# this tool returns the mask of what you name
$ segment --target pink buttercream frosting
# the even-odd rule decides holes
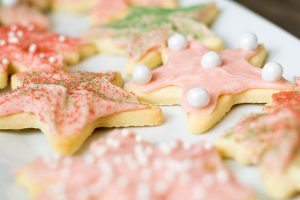
[[[102,138],[93,143],[86,155],[74,157],[60,157],[38,158],[18,171],[28,177],[34,186],[43,186],[42,190],[36,199],[56,199],[62,197],[66,199],[105,199],[116,200],[120,199],[141,200],[179,200],[186,199],[193,200],[200,199],[231,200],[250,199],[254,196],[252,192],[239,184],[229,172],[220,158],[215,148],[207,144],[200,142],[193,144],[189,144],[177,141],[158,147],[143,141],[141,137],[131,132],[123,131],[125,132],[117,131],[110,134],[106,139]]]
[[[37,71],[41,70],[48,71],[54,71],[59,69],[63,69],[63,54],[72,53],[77,53],[79,49],[85,42],[80,39],[64,36],[54,33],[46,32],[35,26],[29,24],[27,25],[15,25],[5,26],[0,28],[0,69],[2,72],[6,70],[8,65],[12,63],[20,72],[29,71]]]
[[[191,42],[187,49],[177,52],[169,52],[168,61],[161,67],[153,70],[152,80],[148,83],[144,85],[139,85],[131,81],[126,84],[127,88],[133,91],[145,93],[151,92],[169,86],[177,86],[183,89],[183,94],[180,103],[185,111],[189,113],[211,113],[215,108],[219,97],[223,95],[231,95],[252,89],[289,89],[292,87],[290,83],[283,78],[276,82],[272,82],[264,81],[261,77],[262,69],[252,66],[248,61],[251,57],[255,55],[255,51],[247,51],[240,49],[231,49],[222,51],[219,53],[222,59],[222,63],[220,67],[206,69],[201,67],[201,59],[204,54],[209,51],[199,42]],[[201,87],[206,90],[207,90],[210,96],[210,103],[205,107],[199,108],[195,108],[189,105],[187,101],[187,92],[194,87]]]
[[[22,113],[27,113],[36,115],[40,121],[46,125],[50,133],[67,135],[72,134],[79,133],[86,125],[106,116],[123,111],[133,110],[147,108],[148,106],[140,103],[133,95],[124,91],[111,83],[116,74],[113,73],[91,73],[85,72],[69,73],[63,72],[49,73],[45,73],[22,74],[17,76],[24,84],[16,89],[0,97],[0,116],[5,116]]]

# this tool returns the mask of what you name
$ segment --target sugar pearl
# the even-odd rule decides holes
[[[204,107],[208,105],[210,101],[210,96],[208,92],[206,90],[199,87],[195,88],[194,88],[188,91],[187,96],[187,100],[190,106],[195,107]]]
[[[222,61],[222,60],[218,53],[214,51],[210,51],[206,53],[205,53],[202,58],[201,60],[201,64],[202,68],[206,68],[204,69],[218,67],[221,65]]]
[[[151,79],[152,77],[152,73],[151,69],[147,68],[149,67],[143,64],[139,64],[141,65],[137,65],[133,71],[132,77],[134,82],[138,84],[144,84],[148,83]]]
[[[185,36],[179,33],[177,33],[173,34],[170,38],[169,36],[168,43],[168,48],[171,50],[176,52],[186,48],[188,43]]]
[[[56,60],[56,58],[52,56],[51,55],[48,59],[48,61],[52,64],[54,64]]]
[[[262,70],[262,79],[271,82],[280,80],[283,74],[283,70],[282,66],[278,63],[274,62],[270,62],[265,65]]]
[[[35,44],[30,44],[29,49],[28,49],[30,53],[34,53],[37,49],[37,45]]]
[[[257,48],[258,44],[257,36],[255,34],[251,33],[245,33],[241,36],[240,41],[240,48],[247,50],[253,50]]]

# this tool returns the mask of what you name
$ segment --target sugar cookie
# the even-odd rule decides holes
[[[188,129],[194,133],[201,133],[207,131],[223,118],[233,105],[244,103],[267,103],[271,101],[272,94],[281,90],[292,88],[291,84],[282,78],[280,80],[271,82],[263,80],[262,75],[262,69],[255,66],[262,64],[265,59],[266,51],[263,45],[259,45],[256,50],[233,49],[229,49],[219,52],[211,52],[199,42],[190,42],[189,47],[180,51],[169,51],[166,62],[163,66],[152,71],[152,78],[147,84],[140,84],[132,80],[125,85],[126,90],[134,92],[139,99],[155,104],[164,105],[173,105],[180,104],[188,117]]]
[[[222,49],[223,45],[222,41],[202,23],[210,24],[216,16],[218,11],[215,4],[205,4],[207,5],[197,6],[186,8],[171,9],[151,7],[146,8],[136,7],[130,9],[127,17],[112,23],[92,28],[82,36],[88,40],[95,43],[99,52],[113,54],[119,54],[127,56],[126,73],[131,75],[135,67],[139,64],[146,64],[148,67],[153,68],[157,67],[162,61],[162,51],[168,44],[172,46],[177,45],[185,40],[196,40],[200,41],[206,46],[211,49],[216,50]]]
[[[81,59],[90,56],[95,53],[95,49],[94,45],[88,43],[78,38],[74,38],[54,33],[44,31],[30,24],[26,25],[13,25],[1,27],[0,28],[0,88],[6,87],[7,83],[8,75],[17,72],[40,71],[52,71],[65,69],[65,65],[71,65],[76,63]]]
[[[96,127],[117,127],[140,126],[147,126],[160,125],[162,122],[162,114],[159,108],[147,104],[141,103],[130,93],[128,93],[113,84],[121,85],[121,76],[115,73],[100,73],[78,72],[74,73],[60,72],[53,73],[45,72],[38,72],[34,73],[24,73],[15,75],[12,79],[12,86],[14,90],[0,97],[0,129],[16,129],[35,128],[39,129],[45,134],[53,148],[61,154],[71,154],[78,150],[82,144],[91,134]]]
[[[63,157],[37,158],[17,171],[17,182],[26,188],[34,199],[56,199],[60,198],[71,199],[121,199],[140,200],[144,199],[159,200],[180,200],[184,199],[195,200],[201,199],[228,200],[249,200],[255,199],[255,195],[248,189],[237,182],[221,160],[215,148],[210,148],[202,142],[198,142],[194,144],[187,144],[180,141],[175,141],[169,144],[164,144],[159,147],[146,142],[138,135],[134,133],[125,131],[117,131],[110,134],[106,139],[102,138],[92,143],[88,152],[84,156],[70,157]]]
[[[45,30],[48,29],[49,25],[49,21],[47,17],[42,13],[36,9],[28,6],[24,4],[17,5],[13,6],[1,6],[0,9],[0,22],[2,25],[19,24],[32,24],[35,26]]]

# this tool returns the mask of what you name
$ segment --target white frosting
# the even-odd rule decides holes
[[[276,81],[280,80],[283,74],[283,70],[282,66],[278,63],[274,62],[270,62],[264,65],[262,72],[262,79],[268,81]]]
[[[168,48],[173,51],[179,51],[186,48],[188,44],[187,40],[185,36],[179,33],[177,33],[173,34],[173,35],[169,37],[168,42]]]
[[[241,36],[240,41],[240,48],[247,50],[253,50],[257,48],[258,44],[258,40],[256,35],[252,33],[248,32],[250,33],[245,33]]]
[[[132,77],[134,82],[138,84],[144,84],[148,83],[151,79],[152,77],[152,73],[151,69],[147,68],[149,67],[143,64],[139,64],[141,65],[136,66],[134,70],[133,71]]]
[[[198,87],[196,88],[194,88],[188,91],[187,98],[188,103],[193,107],[203,107],[209,104],[210,100],[210,96],[206,90],[202,88]]]
[[[204,68],[208,68],[219,67],[221,65],[222,61],[222,60],[218,53],[213,51],[208,51],[210,52],[205,53],[202,58],[201,61],[201,66]]]

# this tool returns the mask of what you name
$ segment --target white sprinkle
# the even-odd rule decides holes
[[[30,44],[29,49],[28,49],[30,53],[34,53],[37,49],[37,45],[35,44]]]
[[[147,164],[148,160],[147,155],[145,153],[142,145],[135,145],[134,150],[137,160],[138,161],[140,165],[143,165]]]
[[[139,185],[137,191],[137,199],[144,200],[150,200],[150,189],[148,184],[144,183],[143,183]]]
[[[62,35],[61,34],[58,38],[58,39],[60,42],[64,42],[66,40],[66,36]]]
[[[204,145],[204,149],[207,150],[211,150],[213,146],[210,142],[205,142]]]
[[[8,41],[9,43],[14,44],[19,42],[18,38],[14,36],[10,37],[9,36]]]
[[[15,37],[15,32],[11,31],[9,32],[8,33],[8,37]]]
[[[1,62],[2,62],[3,65],[7,65],[11,62],[6,58],[2,58]]]
[[[216,177],[218,182],[223,183],[227,182],[229,178],[228,172],[225,170],[219,170],[218,172],[217,170]]]
[[[154,189],[157,194],[163,194],[167,191],[168,187],[166,183],[162,181],[160,181],[156,183],[154,187]]]
[[[170,154],[172,150],[169,144],[165,143],[163,143],[159,145],[160,150],[164,153],[166,154]]]
[[[6,45],[6,41],[4,40],[0,40],[0,46],[2,46]]]
[[[51,55],[48,59],[48,61],[52,64],[54,64],[56,60],[56,58],[52,56]]]
[[[151,176],[151,171],[148,169],[143,169],[140,174],[141,178],[141,179],[146,180],[148,180]]]
[[[117,187],[124,188],[128,186],[128,182],[130,182],[127,180],[129,179],[124,176],[121,177],[116,180],[116,183]]]
[[[135,137],[136,142],[142,142],[143,140],[141,136],[137,134]]]
[[[88,165],[90,165],[94,163],[95,161],[95,159],[93,155],[89,154],[87,154],[84,158],[84,162]]]
[[[98,147],[97,146],[96,153],[99,157],[100,156],[104,155],[107,151],[107,148],[103,145]]]
[[[43,53],[41,53],[39,54],[40,58],[44,58],[45,56],[45,54]]]
[[[17,35],[19,38],[23,37],[24,33],[23,32],[19,30],[18,32],[17,30]]]
[[[72,159],[69,157],[64,157],[62,163],[63,161],[63,165],[66,166],[70,166],[72,163]]]
[[[204,186],[209,187],[213,184],[214,180],[213,176],[209,174],[205,175],[204,176],[202,179],[202,182]]]
[[[127,129],[123,129],[121,133],[122,136],[126,138],[129,136],[131,131]]]
[[[196,187],[194,191],[194,195],[196,198],[197,199],[203,199],[205,196],[205,191],[202,187],[198,186],[199,187]]]
[[[182,165],[182,170],[186,170],[185,171],[189,170],[192,166],[193,163],[192,160],[187,159],[185,160],[181,163]]]
[[[106,142],[107,144],[115,148],[118,148],[120,146],[120,142],[117,140],[109,137]]]

